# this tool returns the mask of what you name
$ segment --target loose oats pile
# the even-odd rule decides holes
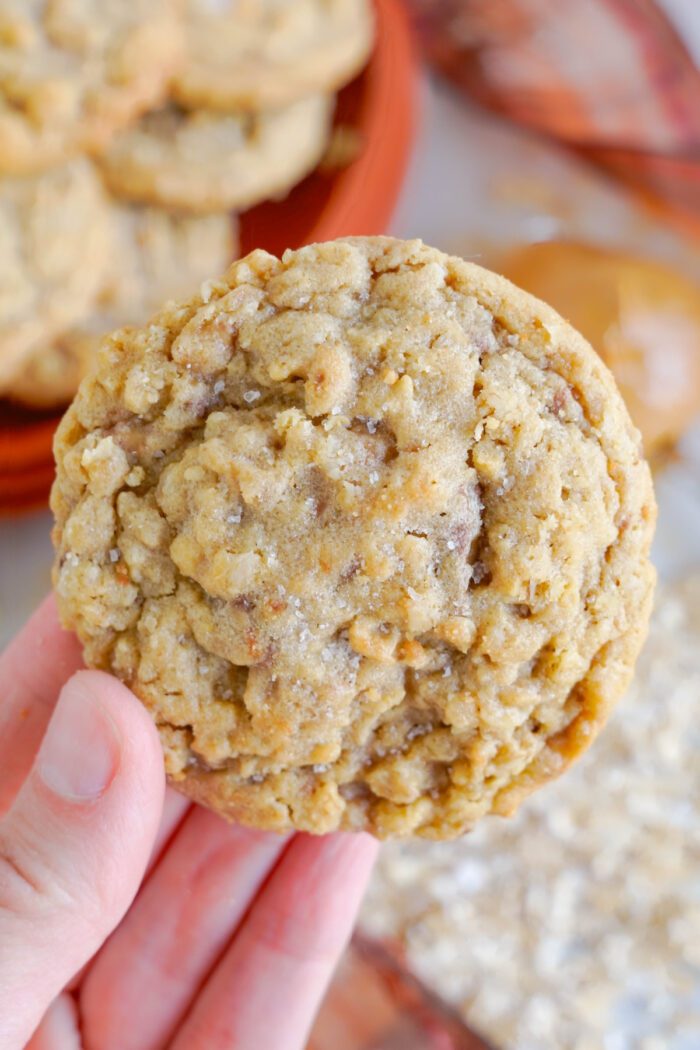
[[[634,684],[595,748],[568,776],[530,801],[513,821],[484,823],[464,839],[448,844],[388,844],[383,851],[364,911],[365,926],[377,934],[401,935],[413,967],[435,990],[460,1007],[466,1019],[504,1050],[697,1050],[700,1041],[700,574],[661,593]]]

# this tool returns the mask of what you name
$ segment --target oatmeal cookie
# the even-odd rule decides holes
[[[0,179],[0,393],[4,393],[26,355],[36,346],[53,339],[58,332],[85,317],[97,297],[108,263],[109,239],[109,209],[99,179],[88,163],[81,161],[33,177]]]
[[[33,408],[48,408],[67,403],[73,396],[94,355],[95,350],[104,335],[120,325],[143,323],[163,302],[181,297],[213,274],[219,274],[236,258],[238,251],[236,218],[229,213],[193,216],[167,212],[157,208],[113,205],[112,242],[107,278],[89,320],[61,335],[48,344],[42,342],[33,350],[8,388],[7,397]]]
[[[174,0],[3,0],[0,12],[0,171],[14,174],[31,173],[61,161],[80,150],[101,150],[113,132],[144,110],[160,101],[183,53],[182,28]]]
[[[606,367],[586,342],[552,310],[494,274],[423,245],[386,238],[360,238],[309,246],[278,259],[256,250],[188,302],[166,308],[142,329],[110,336],[58,431],[54,579],[63,623],[80,634],[87,664],[114,672],[138,693],[160,729],[169,776],[185,793],[239,822],[279,830],[369,829],[381,837],[411,834],[440,838],[461,834],[487,812],[510,813],[533,788],[562,771],[591,742],[627,683],[647,625],[654,575],[648,556],[655,513],[649,470],[641,455],[640,440]]]
[[[323,154],[329,137],[333,100],[324,96],[313,96],[280,110],[253,114],[222,114],[206,111],[186,113],[173,106],[146,115],[139,124],[117,136],[103,159],[104,176],[113,192],[122,197],[201,213],[229,208],[246,208],[266,198],[284,194],[314,168]]]
[[[373,21],[370,0],[297,0],[292,4],[278,0],[230,0],[214,4],[209,0],[188,0],[186,10],[187,59],[175,79],[173,90],[179,101],[188,108],[237,109],[258,109],[282,106],[309,94],[334,91],[352,79],[367,60],[372,42]]]

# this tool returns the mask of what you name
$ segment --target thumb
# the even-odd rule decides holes
[[[98,949],[129,907],[141,881],[157,829],[163,802],[164,780],[162,753],[155,728],[147,712],[124,685],[102,672],[80,671],[65,684],[35,763],[10,812],[0,824],[0,1045],[7,1050],[24,1047],[54,997]]]

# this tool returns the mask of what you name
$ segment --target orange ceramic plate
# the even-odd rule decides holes
[[[245,253],[259,246],[278,255],[287,248],[341,236],[381,233],[386,229],[399,193],[409,157],[414,127],[416,88],[416,59],[407,16],[400,0],[375,0],[377,19],[376,47],[363,74],[339,94],[335,125],[350,126],[358,135],[361,148],[357,158],[346,168],[331,173],[315,172],[281,201],[267,202],[241,215],[241,249]],[[0,513],[17,513],[44,504],[50,485],[52,473],[52,436],[61,413],[32,413],[0,401]]]

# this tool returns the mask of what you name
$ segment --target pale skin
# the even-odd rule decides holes
[[[123,684],[101,672],[83,670],[78,642],[58,626],[53,599],[47,599],[0,659],[0,1045],[6,1050],[183,1050],[301,1050],[336,963],[348,939],[378,845],[369,835],[279,836],[232,826],[166,788],[157,732],[144,708]]]

